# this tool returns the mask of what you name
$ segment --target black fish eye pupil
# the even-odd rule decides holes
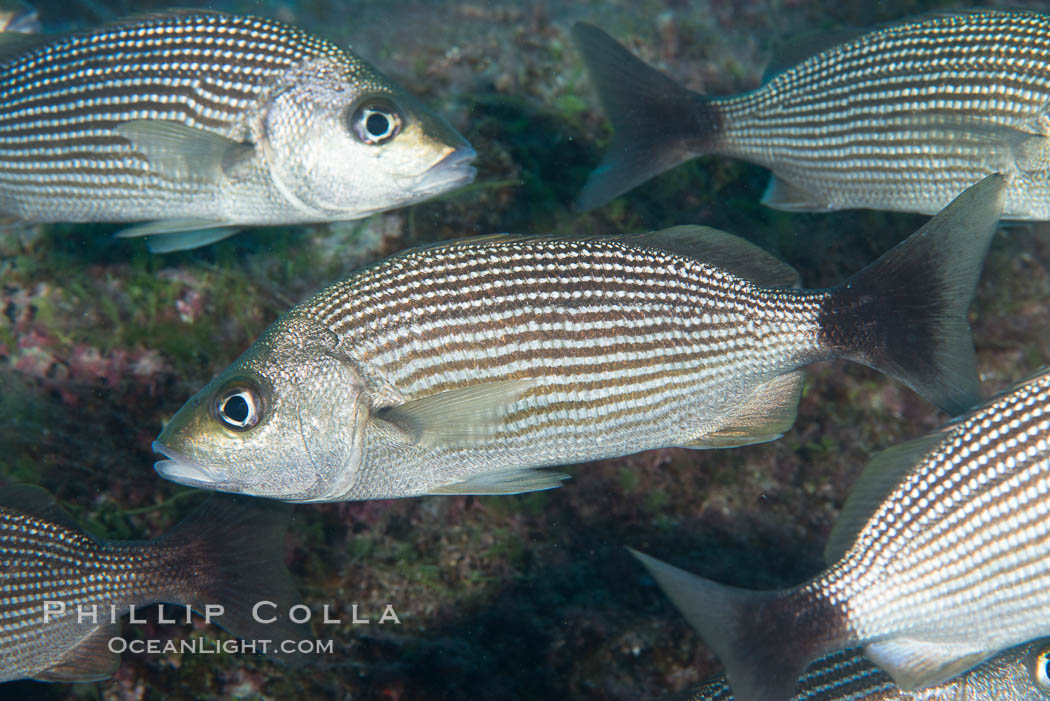
[[[260,404],[257,393],[254,389],[247,387],[236,387],[221,394],[216,402],[214,413],[215,418],[227,428],[236,431],[242,431],[250,429],[257,425],[260,419]]]
[[[373,113],[367,116],[366,124],[366,128],[369,133],[375,137],[382,137],[389,131],[390,125],[387,117],[379,113]]]
[[[356,138],[363,143],[370,145],[376,145],[384,143],[395,137],[400,132],[402,125],[402,116],[395,106],[386,101],[378,100],[361,105],[352,110],[349,117],[349,125]]]
[[[248,418],[250,414],[250,408],[247,401],[243,395],[239,393],[228,398],[223,405],[223,414],[228,418],[237,423],[244,423]]]

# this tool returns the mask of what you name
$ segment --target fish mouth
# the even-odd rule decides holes
[[[209,472],[207,468],[177,451],[154,440],[152,444],[152,450],[165,456],[166,460],[157,461],[154,466],[157,473],[164,478],[177,483],[189,486],[215,489],[220,485],[221,481]]]
[[[326,500],[323,496],[312,496],[320,492],[316,483],[310,483],[304,486],[298,484],[284,485],[272,490],[249,489],[246,485],[238,481],[223,480],[211,473],[208,468],[178,451],[155,441],[152,444],[152,450],[165,456],[166,460],[157,461],[154,466],[155,470],[161,477],[182,485],[212,490],[294,502],[308,502]]]
[[[458,148],[421,173],[408,176],[393,176],[399,186],[422,195],[446,191],[472,183],[476,177],[477,169],[469,165],[478,157],[476,152],[471,146],[467,145]]]

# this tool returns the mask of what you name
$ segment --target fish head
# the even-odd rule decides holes
[[[262,129],[270,174],[281,193],[308,218],[319,220],[353,219],[416,202],[473,182],[476,172],[470,165],[477,153],[451,125],[367,65],[356,66],[352,73],[326,63],[314,67],[270,100]]]
[[[947,684],[957,683],[960,688],[954,697],[962,701],[978,701],[991,698],[1014,701],[1047,701],[1050,697],[1050,639],[1044,638],[1005,650],[971,671]]]
[[[368,415],[365,384],[354,363],[340,349],[337,336],[327,328],[293,310],[275,322],[236,361],[189,400],[166,425],[152,447],[168,459],[157,462],[155,468],[161,476],[187,486],[294,501],[318,501],[345,493],[358,471],[362,459]]]

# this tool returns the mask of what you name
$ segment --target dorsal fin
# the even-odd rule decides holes
[[[799,287],[799,275],[793,268],[758,246],[739,237],[710,227],[683,225],[645,233],[609,235],[587,235],[577,236],[496,234],[468,237],[426,245],[396,254],[394,258],[415,254],[422,250],[477,245],[542,241],[613,241],[640,248],[658,250],[694,259],[721,268],[764,287]]]
[[[53,40],[53,36],[38,34],[30,34],[14,31],[0,32],[0,68],[18,56],[35,47]]]
[[[948,430],[942,429],[926,436],[899,444],[880,452],[868,463],[855,483],[840,512],[838,519],[829,536],[824,553],[825,562],[830,565],[841,559],[852,546],[860,531],[887,497],[901,482],[905,476],[931,451],[943,441]]]
[[[689,257],[720,268],[764,287],[799,287],[799,275],[793,268],[761,248],[739,237],[717,229],[702,226],[684,225],[647,233],[626,235],[616,239],[640,247],[657,249]]]
[[[964,8],[960,9],[934,10],[902,19],[894,19],[863,28],[857,27],[842,27],[831,29],[818,29],[806,32],[788,40],[776,48],[762,76],[763,85],[779,74],[818,54],[861,37],[903,26],[939,18],[965,17],[999,11],[1004,11],[990,8]]]
[[[72,529],[82,531],[81,527],[65,509],[61,507],[52,495],[45,489],[35,485],[19,484],[0,487],[0,507],[28,515]]]
[[[765,70],[762,77],[762,83],[765,84],[779,74],[822,52],[862,35],[868,31],[850,27],[828,30],[815,30],[807,32],[789,40],[777,48]]]

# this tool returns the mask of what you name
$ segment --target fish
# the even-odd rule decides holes
[[[267,19],[209,11],[189,10],[139,16],[88,30],[58,35],[0,34],[0,214],[29,222],[145,222],[120,231],[118,237],[146,236],[154,253],[188,249],[218,241],[245,227],[352,220],[432,197],[473,182],[475,151],[452,126],[352,52],[287,24]]]
[[[36,9],[22,0],[0,0],[0,32],[13,32],[27,34],[41,33],[42,29]]]
[[[890,677],[869,661],[860,649],[851,649],[831,654],[814,662],[799,680],[791,701],[947,701],[1036,701],[1050,699],[1050,639],[1041,639],[1009,649],[961,676],[924,689],[905,691],[896,686]],[[723,675],[684,691],[661,697],[662,701],[734,701],[734,695]]]
[[[558,487],[567,475],[539,468],[625,455],[659,447],[725,448],[774,440],[794,424],[806,364],[841,356],[887,372],[951,414],[962,412],[981,398],[966,313],[1001,209],[1004,178],[991,176],[976,184],[905,241],[837,288],[802,291],[796,271],[752,243],[718,230],[691,225],[643,234],[584,237],[474,237],[401,252],[328,286],[283,314],[234,362],[186,402],[165,425],[152,447],[167,458],[154,464],[160,476],[189,486],[297,501],[363,500],[432,494],[507,494]]]
[[[599,28],[580,22],[571,31],[615,132],[606,153],[583,187],[577,203],[581,210],[593,209],[680,163],[708,154],[745,160],[773,171],[761,202],[779,210],[813,212],[860,208],[933,214],[968,186],[991,173],[1002,173],[1009,179],[1003,218],[1023,220],[1050,220],[1050,77],[1050,16],[1038,12],[984,10],[936,13],[863,32],[840,31],[800,39],[772,63],[760,88],[737,95],[709,97],[689,90],[641,61]]]
[[[30,485],[0,486],[0,651],[0,682],[22,679],[63,682],[97,681],[110,677],[120,666],[120,657],[108,643],[120,635],[119,618],[154,603],[178,604],[204,614],[206,606],[223,606],[224,611],[210,619],[245,640],[269,641],[276,657],[294,663],[299,657],[278,647],[284,641],[301,641],[309,629],[288,619],[285,612],[302,603],[283,561],[283,543],[291,508],[278,502],[213,495],[166,535],[153,540],[135,541],[104,540],[88,535],[45,489]],[[275,609],[265,608],[265,616],[256,616],[251,609],[260,601],[276,603]]]
[[[773,591],[753,591],[717,584],[635,551],[647,570],[722,661],[735,696],[740,701],[782,701],[790,697],[797,679],[810,661],[837,650],[862,646],[866,657],[886,671],[903,690],[921,689],[947,681],[1011,646],[1050,634],[1046,613],[1050,603],[1050,374],[1047,368],[936,431],[882,452],[869,463],[847,498],[826,546],[825,561],[834,563],[811,580],[796,587]]]

